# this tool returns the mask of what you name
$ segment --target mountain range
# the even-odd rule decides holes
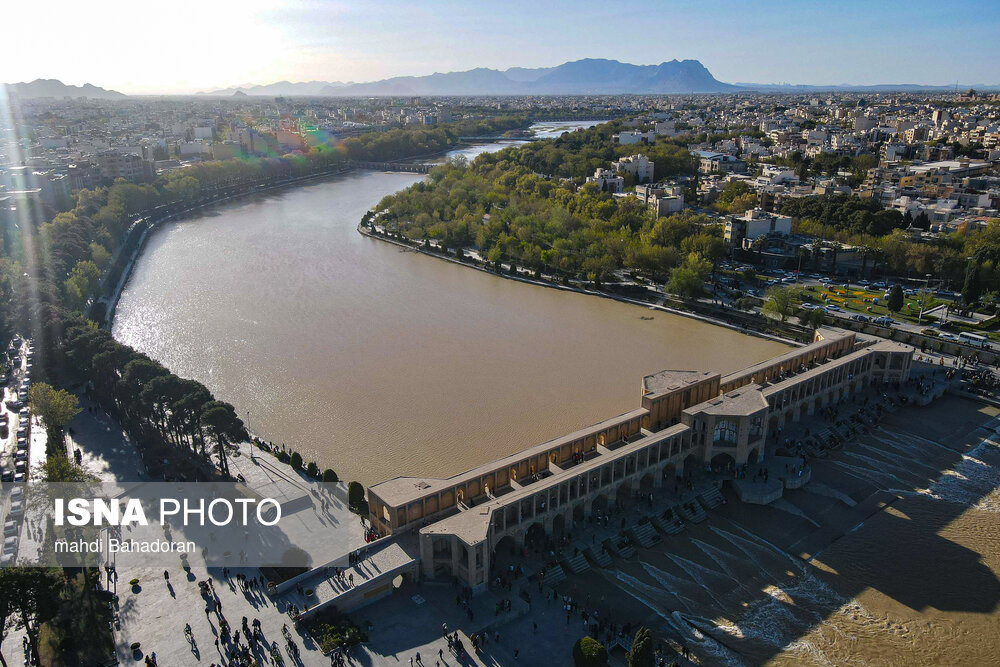
[[[127,97],[123,93],[98,87],[88,83],[81,86],[67,85],[56,79],[37,79],[30,82],[22,82],[10,84],[0,84],[6,88],[7,94],[25,99],[50,97],[55,98],[62,98],[67,97],[74,98],[113,99],[121,99]]]
[[[556,67],[528,68],[515,67],[504,70],[480,68],[460,72],[436,73],[425,76],[404,76],[363,83],[323,82],[314,81],[298,83],[284,81],[264,86],[237,86],[200,94],[211,95],[232,95],[240,92],[246,95],[382,96],[435,95],[459,96],[470,95],[556,94],[673,93],[705,93],[735,91],[736,87],[720,82],[697,60],[671,61],[655,65],[635,65],[607,59],[584,59],[565,63]]]
[[[271,84],[261,85],[247,84],[196,94],[212,96],[228,96],[240,93],[249,96],[326,96],[324,89],[334,89],[349,85],[349,83],[318,81],[298,82],[280,81]]]
[[[917,84],[839,85],[805,85],[719,82],[698,60],[667,61],[656,65],[637,65],[606,59],[582,59],[551,67],[532,68],[514,67],[504,70],[482,68],[421,76],[403,76],[368,82],[313,81],[299,82],[281,81],[265,85],[247,84],[198,93],[203,96],[313,96],[320,97],[542,95],[720,93],[749,91],[808,94],[827,91],[864,92],[944,92],[955,90],[955,86],[932,86]],[[90,85],[71,86],[54,79],[38,79],[28,83],[5,84],[8,93],[24,98],[53,97],[120,99],[124,94]],[[1000,86],[973,84],[977,90],[998,90]]]

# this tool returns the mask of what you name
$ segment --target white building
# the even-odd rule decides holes
[[[758,207],[747,212],[744,216],[738,217],[733,216],[727,219],[725,227],[724,240],[732,247],[745,247],[755,239],[761,236],[772,234],[791,234],[792,217],[771,214]]]
[[[601,191],[617,194],[622,193],[624,188],[624,179],[608,169],[598,168],[592,177],[587,177],[586,183],[595,183]]]
[[[633,131],[624,131],[612,136],[614,143],[622,145],[628,145],[641,143],[646,144],[654,143],[656,134],[655,130],[645,132]]]
[[[654,175],[654,162],[647,159],[647,157],[641,154],[624,157],[613,163],[615,171],[619,173],[628,173],[632,175],[637,182],[652,182]]]

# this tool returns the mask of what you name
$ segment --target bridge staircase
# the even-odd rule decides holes
[[[692,496],[691,499],[683,502],[676,506],[678,513],[686,520],[695,523],[703,522],[707,517],[705,512]]]
[[[719,489],[713,485],[703,491],[699,494],[699,501],[709,510],[715,509],[726,502],[725,499]]]
[[[613,563],[611,556],[604,549],[596,550],[588,548],[583,550],[584,555],[590,562],[599,567],[606,568],[611,567]]]
[[[575,574],[581,574],[591,569],[591,566],[586,557],[584,552],[577,552],[576,556],[570,556],[563,559],[562,564],[564,568]]]
[[[543,582],[544,585],[553,587],[566,580],[567,576],[562,567],[558,564],[554,564],[546,567]]]
[[[635,541],[644,548],[649,548],[653,546],[662,539],[650,521],[643,521],[631,528],[629,532]]]
[[[661,517],[653,517],[652,522],[656,528],[665,534],[670,535],[677,535],[684,531],[685,527],[676,512],[672,509],[667,509]]]
[[[633,543],[624,533],[620,534],[605,541],[605,544],[612,555],[624,559],[630,559],[636,556],[637,550]]]

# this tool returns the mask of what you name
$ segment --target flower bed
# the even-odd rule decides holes
[[[367,632],[361,629],[348,618],[335,610],[322,610],[304,622],[304,626],[325,654],[339,647],[348,647],[368,640]]]

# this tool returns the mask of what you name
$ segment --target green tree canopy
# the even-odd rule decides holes
[[[5,632],[8,627],[25,628],[34,655],[38,655],[38,633],[40,625],[55,617],[59,608],[59,594],[64,584],[64,580],[59,570],[54,568],[18,567],[0,567],[0,626]]]
[[[665,291],[687,298],[696,298],[704,293],[704,283],[710,272],[712,267],[710,262],[697,253],[693,252],[688,255],[683,264],[672,271],[669,280],[665,286]]]
[[[631,650],[627,653],[627,663],[628,667],[654,667],[654,655],[652,638],[650,630],[644,627],[640,627],[636,633],[633,642]]]
[[[33,412],[43,421],[51,448],[55,450],[56,445],[63,442],[63,428],[74,416],[80,412],[79,403],[76,396],[64,390],[54,388],[49,384],[41,382],[31,386],[28,391],[28,402]]]
[[[605,667],[608,663],[608,653],[604,646],[589,636],[584,636],[575,643],[572,650],[573,659],[575,667]]]
[[[797,310],[800,299],[801,293],[800,288],[794,287],[773,286],[767,290],[761,310],[765,315],[780,319],[783,323]]]
[[[887,308],[893,312],[897,312],[901,310],[903,306],[904,298],[902,287],[897,284],[890,289],[887,301]]]

